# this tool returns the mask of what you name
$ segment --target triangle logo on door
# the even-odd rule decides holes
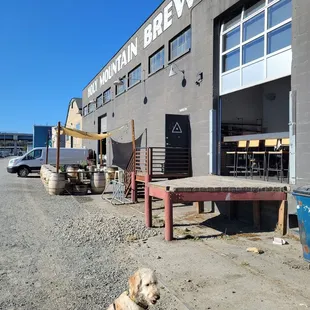
[[[181,134],[182,132],[182,130],[178,122],[176,122],[172,130],[172,133],[177,134]]]

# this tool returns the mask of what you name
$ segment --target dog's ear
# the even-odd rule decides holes
[[[141,278],[139,272],[137,272],[129,278],[129,296],[133,298],[135,298],[139,295],[138,294],[140,288],[141,282]]]

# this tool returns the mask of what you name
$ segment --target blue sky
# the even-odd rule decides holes
[[[87,84],[157,7],[162,0],[59,0],[5,0],[0,2],[0,100],[2,109],[0,115],[0,131],[31,132],[34,124],[48,125],[55,125],[58,120],[65,121],[69,100],[73,97],[81,97],[83,89]]]

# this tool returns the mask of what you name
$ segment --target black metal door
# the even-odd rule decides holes
[[[103,164],[105,164],[104,155],[106,155],[107,151],[106,139],[102,139],[104,140],[98,140],[97,145],[97,154],[96,161],[97,159],[100,164],[101,156],[100,151],[100,145],[102,142],[102,148]],[[98,117],[98,134],[105,134],[107,130],[106,119],[107,115],[105,114],[102,116]]]
[[[189,174],[190,166],[190,124],[188,115],[180,115],[166,114],[166,145],[165,168],[165,174]]]

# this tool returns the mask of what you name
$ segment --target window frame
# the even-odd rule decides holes
[[[122,85],[115,85],[115,95],[116,97],[121,95],[126,92],[126,75],[121,78],[119,79],[123,82],[122,87],[123,85],[123,90],[120,92],[118,92],[118,88]]]
[[[273,31],[279,28],[292,22],[292,16],[278,24],[268,29],[268,12],[269,8],[283,0],[265,0],[265,5],[252,12],[248,16],[244,16],[245,12],[251,7],[244,8],[246,7],[244,6],[240,9],[242,13],[239,13],[234,17],[226,22],[226,24],[234,20],[232,26],[225,28],[225,23],[222,23],[221,27],[220,36],[220,58],[219,65],[220,77],[235,71],[240,70],[245,67],[257,62],[264,60],[267,62],[267,58],[287,50],[291,49],[291,45],[287,46],[272,53],[268,54],[268,34]],[[251,61],[243,64],[243,52],[244,46],[251,42],[256,40],[264,35],[264,55],[261,57]],[[245,23],[261,14],[264,11],[264,30],[247,40],[243,41],[243,28]],[[224,44],[223,39],[226,34],[234,30],[240,26],[240,37],[239,44],[230,49],[223,51]],[[240,58],[239,65],[229,70],[224,71],[224,56],[227,54],[237,50],[238,48],[240,52]]]
[[[112,100],[112,96],[111,87],[109,87],[109,88],[105,90],[102,94],[103,98],[103,105],[104,105],[111,101]],[[106,98],[105,95],[106,94],[109,93],[109,99],[107,100],[104,99]]]
[[[89,114],[88,111],[88,105],[85,105],[83,108],[83,116],[85,116]],[[85,111],[86,109],[86,113]]]
[[[96,97],[96,109],[97,109],[103,105],[103,93],[100,94],[100,95]],[[102,101],[100,105],[98,105],[98,99],[101,98],[102,98]]]
[[[169,40],[168,45],[168,63],[170,63],[181,57],[191,51],[192,43],[192,29],[190,24],[189,26],[188,26],[176,35],[173,38]],[[176,40],[187,32],[188,31],[190,31],[190,47],[184,50],[183,52],[172,58],[172,42],[176,41]]]
[[[165,67],[165,47],[164,45],[158,49],[152,54],[149,56],[148,61],[148,74],[150,75],[154,74],[159,71]],[[157,69],[151,72],[151,59],[158,54],[160,53],[163,52],[163,65],[158,67]]]
[[[88,107],[88,114],[92,113],[96,111],[96,101],[92,101],[94,102],[89,102]],[[91,112],[90,110],[90,106],[94,106],[94,108]]]
[[[142,67],[141,63],[138,65],[130,71],[128,72],[127,79],[127,89],[129,89],[140,83],[142,80]],[[133,83],[130,86],[130,74],[131,74],[137,70],[138,69],[140,68],[140,79],[134,79]]]

